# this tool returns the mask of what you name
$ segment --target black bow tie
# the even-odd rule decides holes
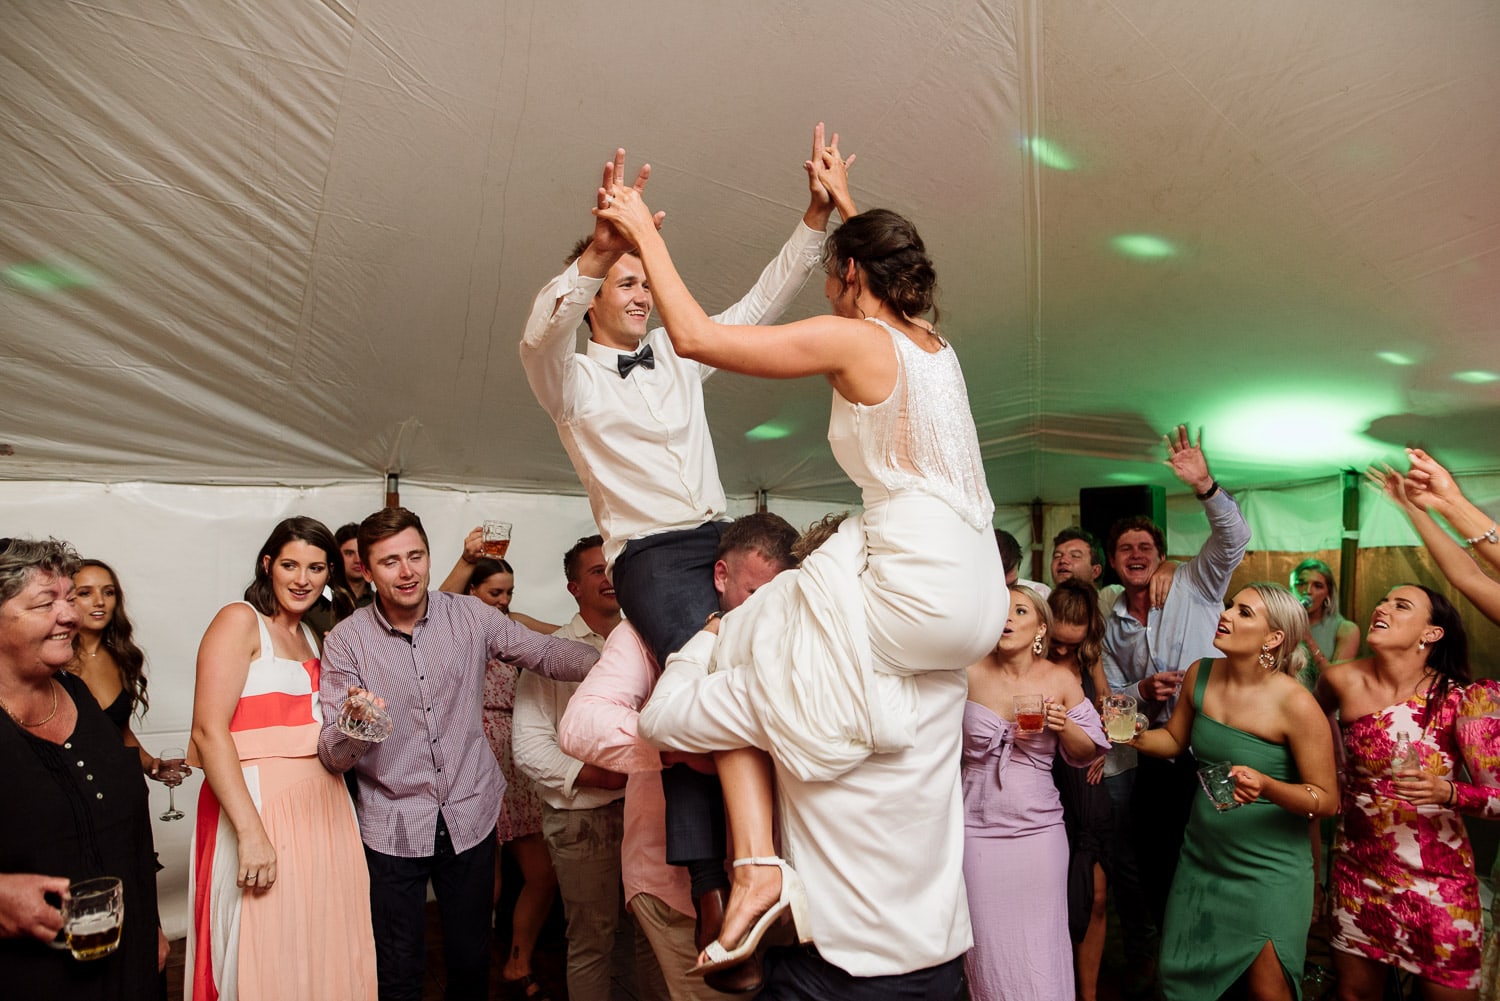
[[[624,354],[617,356],[618,371],[621,378],[625,378],[635,366],[640,365],[647,369],[654,369],[655,363],[653,349],[647,344],[641,347],[635,354]]]

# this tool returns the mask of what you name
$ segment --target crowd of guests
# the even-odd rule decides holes
[[[441,586],[433,589],[429,539],[416,513],[390,506],[334,533],[308,516],[277,523],[255,557],[243,598],[217,612],[199,647],[189,762],[207,779],[194,809],[187,998],[421,998],[429,884],[442,928],[446,998],[486,997],[502,845],[523,875],[502,975],[516,997],[545,999],[531,956],[555,891],[566,913],[568,997],[606,999],[622,906],[636,931],[635,982],[652,998],[955,998],[1052,1001],[1099,997],[1109,899],[1115,900],[1136,990],[1180,1001],[1213,997],[1299,998],[1324,819],[1340,813],[1328,891],[1340,999],[1378,999],[1392,969],[1416,976],[1429,999],[1477,998],[1483,962],[1477,879],[1461,816],[1500,812],[1500,734],[1472,723],[1496,698],[1471,680],[1464,629],[1452,604],[1433,588],[1396,582],[1373,611],[1364,640],[1339,613],[1332,569],[1304,561],[1281,583],[1227,589],[1252,539],[1247,522],[1185,426],[1164,437],[1168,466],[1201,503],[1211,531],[1199,551],[1178,566],[1150,518],[1122,519],[1101,542],[1076,527],[1053,539],[1051,585],[1019,579],[1020,548],[991,533],[994,513],[956,352],[936,329],[936,271],[912,222],[889,210],[855,210],[838,139],[817,126],[807,162],[808,207],[787,243],[740,303],[710,317],[683,284],[644,197],[649,167],[627,184],[623,149],[604,168],[587,237],[537,298],[520,344],[522,366],[586,487],[599,530],[561,555],[577,614],[559,626],[513,612],[514,569],[482,555],[477,529]],[[166,941],[157,926],[146,778],[181,779],[130,732],[147,687],[116,574],[59,542],[0,538],[0,744],[21,810],[0,821],[0,978],[26,996],[141,998],[160,992]],[[729,520],[703,408],[703,382],[719,369],[768,378],[824,377],[831,390],[830,442],[864,507],[798,532],[768,512]],[[1500,588],[1433,518],[1442,517],[1480,558],[1500,568],[1498,530],[1430,456],[1413,450],[1408,470],[1374,469],[1370,477],[1407,513],[1449,582],[1492,621],[1500,621]],[[73,880],[115,875],[129,900],[118,948],[101,960],[78,961],[56,946]],[[820,266],[829,315],[771,326]],[[1107,563],[1119,584],[1096,588]]]
[[[1282,585],[1259,582],[1216,601],[1237,561],[1238,510],[1214,482],[1188,482],[1222,515],[1205,545],[1149,598],[1162,553],[1141,521],[1116,524],[1105,548],[1077,527],[1053,539],[1051,586],[1014,583],[998,643],[967,670],[958,783],[963,801],[961,861],[973,942],[963,958],[971,998],[1097,998],[1110,887],[1123,931],[1152,943],[1151,953],[1127,953],[1131,980],[1153,980],[1165,998],[1298,996],[1318,869],[1317,821],[1342,814],[1332,848],[1329,901],[1339,998],[1381,998],[1392,968],[1414,975],[1431,997],[1476,997],[1483,945],[1474,861],[1460,816],[1500,814],[1500,794],[1485,784],[1500,749],[1493,731],[1459,726],[1496,704],[1492,688],[1470,682],[1464,630],[1454,605],[1428,586],[1395,585],[1372,611],[1361,660],[1331,605],[1332,570],[1304,560]],[[639,634],[621,615],[598,536],[581,538],[561,559],[578,614],[562,627],[513,612],[514,569],[482,555],[476,529],[441,590],[429,590],[427,538],[415,514],[386,508],[349,530],[356,552],[347,564],[333,533],[305,516],[280,522],[257,555],[246,597],[216,615],[201,644],[193,723],[193,761],[207,776],[196,810],[187,997],[419,997],[424,961],[422,902],[430,879],[438,895],[451,997],[486,996],[491,913],[499,901],[498,848],[509,845],[523,874],[502,975],[522,997],[546,996],[530,965],[540,928],[559,888],[566,918],[568,996],[607,997],[621,902],[639,931],[635,978],[645,997],[734,997],[703,972],[688,873],[667,861],[661,768],[676,761],[710,769],[711,756],[663,749],[641,737],[639,720],[662,670]],[[38,843],[31,821],[5,838],[3,965],[24,983],[60,984],[74,996],[158,996],[166,943],[157,926],[144,778],[162,769],[129,728],[145,701],[146,679],[118,575],[103,562],[78,559],[65,544],[16,539],[0,550],[6,727],[16,780],[65,836]],[[1487,522],[1430,456],[1414,451],[1410,471],[1371,474],[1411,518],[1453,584],[1486,615],[1500,619],[1500,588],[1431,516],[1440,512],[1492,565],[1500,562]],[[752,514],[729,525],[715,554],[721,611],[731,612],[837,532],[837,521],[803,537],[776,515]],[[68,881],[103,872],[124,878],[132,905],[116,955],[91,964],[24,940],[54,938]],[[1173,763],[1146,810],[1175,801],[1184,816],[1171,872],[1140,846],[1139,773],[1123,798],[1111,793],[1110,760],[1127,755]],[[332,723],[347,696],[377,696],[397,723],[390,741],[372,745],[344,735]],[[1099,712],[1109,694],[1133,696],[1147,726],[1129,743],[1107,741]],[[1129,646],[1112,646],[1110,616],[1145,626],[1149,668],[1129,668]],[[1227,762],[1231,808],[1198,786],[1198,768]],[[1200,451],[1182,436],[1172,442],[1186,481],[1207,469]],[[330,607],[333,630],[321,637],[304,619],[319,602]],[[347,573],[377,581],[358,614]],[[320,963],[264,963],[291,948],[312,949]],[[1023,727],[1017,698],[1039,695],[1040,721]],[[1160,910],[1124,898],[1165,883]],[[1107,562],[1124,585],[1096,589]],[[1179,649],[1180,671],[1154,652]],[[353,802],[338,772],[355,773]],[[1319,640],[1312,618],[1331,621]]]

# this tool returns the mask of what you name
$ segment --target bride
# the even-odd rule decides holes
[[[881,758],[917,744],[931,774],[913,778],[915,789],[937,788],[941,837],[960,837],[955,762],[961,729],[963,670],[995,645],[1007,613],[1004,574],[991,532],[993,505],[985,481],[964,380],[952,348],[922,316],[935,310],[936,272],[913,225],[891,210],[870,210],[853,217],[827,238],[825,293],[833,314],[774,327],[726,326],[713,323],[684,286],[640,192],[617,183],[599,193],[596,211],[636,246],[676,353],[716,368],[767,378],[825,377],[833,389],[829,438],[836,460],[863,492],[864,514],[850,520],[795,574],[783,574],[728,617],[714,658],[720,666],[750,666],[758,689],[754,707],[777,764],[801,782],[831,781],[873,753]],[[731,896],[719,940],[706,949],[700,971],[731,965],[748,957],[771,922],[790,907],[804,942],[816,936],[822,956],[836,962],[845,937],[860,951],[861,921],[885,931],[900,916],[822,902],[805,911],[800,878],[774,853],[771,830],[771,765],[764,753],[744,749],[716,753],[736,857]],[[668,746],[681,738],[685,715],[653,698],[640,718],[642,735]],[[846,168],[834,141],[810,166],[831,191],[842,184]],[[917,696],[914,678],[943,671],[943,697]],[[933,853],[938,867],[949,865],[941,846],[903,842],[898,851]],[[847,885],[848,873],[821,873],[813,889]],[[949,871],[912,893],[947,892]],[[863,868],[882,849],[877,844],[851,864]],[[935,947],[939,961],[951,960],[953,941]],[[841,848],[855,854],[859,848],[846,833]],[[896,831],[871,831],[870,837],[898,838]],[[767,615],[776,617],[771,627],[755,628]],[[950,881],[962,906],[961,881]]]

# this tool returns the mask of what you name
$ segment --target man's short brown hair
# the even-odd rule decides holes
[[[409,528],[415,528],[422,540],[424,546],[429,546],[428,539],[418,515],[403,507],[387,507],[373,513],[360,523],[357,539],[361,562],[369,566],[369,549],[375,543],[394,536]]]
[[[722,559],[732,552],[744,550],[754,551],[770,562],[784,568],[795,567],[798,561],[791,551],[798,533],[786,520],[770,512],[756,512],[738,518],[727,526],[721,535],[715,559]]]

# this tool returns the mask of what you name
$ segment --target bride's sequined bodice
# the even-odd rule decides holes
[[[879,493],[912,490],[923,491],[947,503],[975,531],[991,527],[994,508],[985,479],[964,379],[952,346],[947,344],[937,353],[928,353],[903,334],[879,320],[871,320],[889,332],[897,354],[897,380],[888,399],[870,406],[850,403],[834,392],[828,439],[835,458],[852,481],[862,488],[866,508],[880,502]]]

